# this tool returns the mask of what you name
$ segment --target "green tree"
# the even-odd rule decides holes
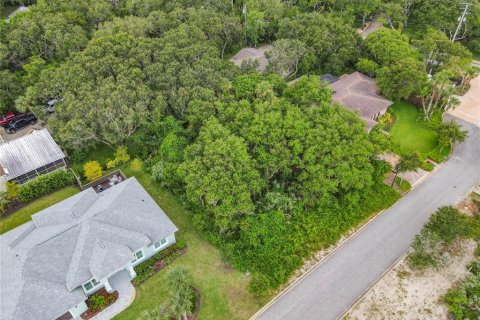
[[[449,146],[451,143],[458,142],[462,142],[468,137],[468,132],[461,129],[460,125],[453,121],[449,121],[441,123],[437,130],[438,136],[438,142],[441,147],[441,151],[445,147]]]
[[[418,153],[408,153],[410,154],[406,154],[401,157],[399,162],[395,165],[394,171],[395,175],[391,185],[393,186],[397,177],[399,173],[416,170],[419,166],[420,167],[422,162],[421,157]]]
[[[267,68],[267,71],[273,72],[284,78],[295,77],[301,66],[303,57],[306,55],[307,51],[305,44],[298,40],[290,39],[281,39],[274,42],[272,48],[266,55],[269,61]]]
[[[310,69],[318,68],[323,72],[328,72],[339,73],[347,67],[352,65],[357,61],[362,40],[357,31],[349,25],[342,19],[333,15],[325,14],[315,13],[303,13],[290,18],[286,18],[281,21],[277,38],[281,39],[286,38],[295,39],[303,42],[310,51],[306,58],[313,62]]]
[[[409,45],[408,37],[402,34],[398,30],[392,29],[382,28],[368,35],[365,41],[365,45],[370,55],[376,62],[382,66],[389,65],[406,58],[412,58],[417,59],[419,55],[417,51]]]
[[[254,168],[254,164],[247,151],[247,147],[244,140],[234,135],[214,118],[210,118],[204,125],[195,143],[185,148],[185,160],[180,167],[184,180],[187,199],[197,210],[197,221],[201,223],[201,227],[211,229],[211,225],[221,233],[227,235],[238,228],[239,223],[245,216],[253,213],[255,208],[252,198],[259,193],[262,187],[262,182],[258,173]]]
[[[375,76],[379,68],[379,66],[376,62],[371,60],[367,58],[360,58],[356,64],[356,69],[361,72],[371,77]]]
[[[424,85],[428,80],[427,75],[425,72],[425,65],[421,62],[412,58],[406,58],[385,66],[384,66],[377,71],[377,75],[376,82],[382,94],[386,97],[393,100],[408,99],[413,94],[417,93]]]

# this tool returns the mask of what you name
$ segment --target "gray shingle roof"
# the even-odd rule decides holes
[[[36,130],[31,133],[19,138],[0,145],[0,164],[2,167],[4,172],[8,175],[8,179],[13,179],[31,171],[61,159],[65,158],[65,156],[58,145],[57,145],[46,128],[40,130]]]
[[[268,51],[272,49],[272,45],[266,45],[258,48],[244,48],[242,49],[230,59],[236,66],[240,67],[243,61],[247,59],[250,59],[258,61],[259,65],[256,69],[260,72],[264,72],[269,62],[265,54]]]
[[[334,93],[332,97],[333,100],[343,105],[360,113],[361,117],[365,120],[369,128],[377,123],[373,120],[378,113],[382,113],[393,103],[377,94],[378,90],[375,81],[371,78],[358,72],[355,72],[349,75],[345,75],[330,85]]]
[[[58,317],[86,298],[80,286],[93,277],[100,279],[114,272],[131,260],[134,252],[177,231],[176,227],[135,178],[130,178],[98,194],[90,188],[32,216],[32,221],[0,236],[2,258],[0,284],[2,288],[0,319],[50,319]],[[3,259],[12,260],[12,263],[4,263]]]

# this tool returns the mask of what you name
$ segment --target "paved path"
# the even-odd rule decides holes
[[[136,291],[130,281],[130,277],[127,271],[121,271],[110,278],[109,281],[110,284],[114,290],[118,291],[119,296],[116,302],[108,307],[104,310],[99,313],[92,318],[94,320],[109,320],[127,308],[134,300]]]
[[[457,204],[476,185],[480,182],[480,128],[470,123],[450,115],[445,116],[456,121],[469,131],[469,136],[465,142],[456,147],[451,158],[427,179],[421,183],[411,192],[369,224],[303,278],[290,288],[258,315],[257,319],[318,319],[327,320],[339,318],[408,250],[414,237],[420,230],[431,214],[440,206]]]
[[[377,21],[377,20],[375,17],[365,29],[359,31],[363,39],[364,39],[371,33],[383,27],[383,24]]]

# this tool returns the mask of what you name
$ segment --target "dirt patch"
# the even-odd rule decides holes
[[[445,266],[439,270],[431,269],[421,272],[413,270],[409,267],[405,258],[382,278],[364,298],[346,315],[345,319],[396,319],[400,320],[427,319],[448,319],[448,309],[441,301],[441,297],[458,281],[462,280],[468,273],[465,266],[474,259],[474,254],[477,244],[474,240],[460,240],[453,246]]]
[[[458,205],[458,209],[464,214],[468,216],[473,216],[479,212],[480,212],[480,196],[474,193],[472,193],[472,195],[468,197],[464,200]]]

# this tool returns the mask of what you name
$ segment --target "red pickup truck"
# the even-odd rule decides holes
[[[8,124],[14,120],[18,119],[26,115],[25,113],[14,114],[13,112],[9,112],[4,115],[0,117],[0,126],[4,126]]]

